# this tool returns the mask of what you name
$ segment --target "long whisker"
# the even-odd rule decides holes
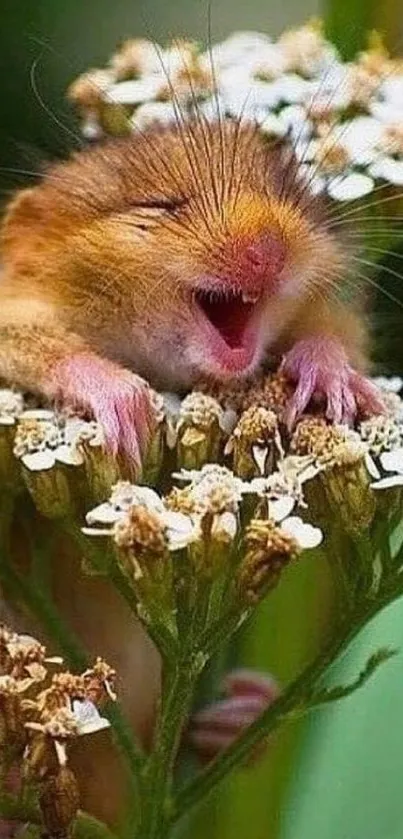
[[[157,44],[153,44],[169,89],[177,121],[177,126],[184,152],[190,168],[195,186],[202,187],[198,193],[199,199],[202,203],[203,211],[207,219],[210,209],[208,202],[200,164],[197,152],[197,144],[195,147],[193,133],[185,117],[181,106],[164,63],[161,51]]]
[[[386,289],[380,284],[373,279],[355,269],[355,275],[359,277],[367,284],[374,288],[382,294],[392,302],[393,302],[403,309],[403,305],[402,301]]]
[[[211,125],[200,109],[193,83],[191,72],[186,62],[184,54],[182,60],[184,66],[191,95],[193,108],[198,127],[199,127],[205,152],[205,158],[206,162],[209,166],[209,172],[211,180],[211,185],[215,201],[217,212],[221,213],[221,206],[218,189],[217,185],[212,157],[212,149],[213,137],[211,129]]]
[[[337,221],[356,214],[373,206],[377,206],[397,200],[403,196],[403,191],[391,196],[390,195],[382,199],[378,199],[375,201],[371,201],[338,215],[329,213],[329,220],[335,219]],[[386,188],[390,187],[390,183],[385,183],[374,189],[371,194]]]
[[[55,124],[74,139],[81,149],[84,145],[83,139],[67,125],[61,121],[58,117],[47,104],[44,99],[39,90],[36,77],[36,72],[43,57],[43,53],[32,62],[30,73],[30,81],[32,90],[40,106]]]
[[[212,52],[212,9],[211,0],[208,0],[207,16],[208,32],[208,49],[213,85],[213,93],[216,105],[220,142],[221,177],[221,208],[220,210],[221,216],[223,211],[222,207],[225,193],[225,148],[223,128],[223,123],[220,105],[216,72]]]

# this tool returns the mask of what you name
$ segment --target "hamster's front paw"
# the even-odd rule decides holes
[[[318,399],[325,402],[326,417],[333,422],[351,424],[358,413],[365,415],[384,413],[384,406],[378,390],[368,379],[351,367],[343,347],[332,337],[318,336],[299,341],[284,357],[281,367],[282,371],[296,386],[285,413],[285,419],[288,427],[292,428],[298,418],[304,411],[312,399]]]
[[[139,470],[155,421],[150,388],[142,378],[129,371],[95,355],[82,353],[60,362],[54,370],[52,387],[53,395],[64,404],[76,408],[88,410],[103,428],[107,448],[114,455],[118,455],[125,459],[130,469],[135,472]]]

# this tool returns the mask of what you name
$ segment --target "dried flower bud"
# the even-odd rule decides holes
[[[39,801],[45,828],[48,836],[54,839],[58,837],[62,839],[70,834],[70,828],[78,812],[80,796],[75,776],[69,768],[64,766],[55,774],[45,778],[40,787]]]
[[[131,508],[126,516],[115,524],[114,531],[114,539],[117,546],[125,553],[129,553],[137,559],[151,560],[165,557],[168,551],[168,547],[165,529],[159,516],[142,505],[136,505]]]
[[[247,527],[244,540],[245,546],[245,555],[238,569],[237,585],[240,596],[249,604],[257,603],[271,588],[275,587],[285,566],[299,554],[298,542],[270,520],[253,519]]]
[[[309,417],[300,421],[292,438],[290,449],[301,454],[311,454],[322,470],[319,474],[319,482],[322,488],[318,494],[318,487],[311,487],[311,503],[322,516],[334,518],[332,511],[336,506],[340,519],[347,531],[354,534],[361,532],[368,527],[374,516],[376,505],[374,496],[370,489],[370,475],[368,470],[371,466],[368,460],[368,447],[356,432],[350,430],[344,426],[332,426],[320,417]],[[323,504],[323,488],[329,507],[327,511]]]
[[[184,399],[181,405],[177,426],[177,442],[178,466],[189,469],[198,469],[207,462],[218,460],[221,445],[223,438],[223,426],[224,412],[220,405],[212,396],[195,391]]]
[[[6,748],[17,753],[23,751],[26,741],[26,734],[24,726],[24,714],[22,700],[22,695],[24,691],[30,687],[25,679],[23,683],[9,676],[2,676],[0,679],[0,749]]]
[[[153,486],[157,484],[163,465],[167,443],[168,426],[169,422],[165,408],[165,403],[163,397],[155,391],[150,389],[149,393],[152,404],[155,427],[151,436],[143,462],[142,467],[142,481],[147,484]]]
[[[234,430],[230,439],[227,444],[225,451],[233,455],[233,464],[234,472],[242,478],[247,479],[258,475],[267,474],[273,471],[279,458],[283,452],[276,413],[261,406],[252,406],[243,413]]]
[[[102,658],[98,657],[93,667],[83,673],[82,678],[84,683],[85,695],[96,705],[106,699],[116,701],[115,682],[116,684],[116,671],[105,662]]]
[[[174,613],[172,582],[172,563],[169,550],[168,532],[161,515],[140,504],[131,508],[124,518],[116,523],[113,530],[113,537],[118,550],[118,560],[139,602],[139,617],[150,626],[157,621],[170,622]],[[181,516],[177,513],[171,513],[172,516]]]
[[[360,438],[366,442],[371,453],[377,456],[381,454],[382,452],[400,448],[403,442],[403,430],[401,424],[396,421],[393,417],[386,415],[378,415],[361,422],[359,428]]]
[[[319,463],[325,465],[332,462],[334,458],[335,449],[339,443],[344,442],[341,433],[324,418],[320,416],[305,416],[298,422],[290,442],[290,452],[301,456],[310,455]]]
[[[82,426],[80,434],[77,439],[77,446],[82,454],[84,461],[84,466],[91,499],[97,502],[102,500],[109,495],[111,487],[119,481],[120,475],[119,465],[116,460],[105,448],[103,433],[101,428],[97,423],[91,422]]]
[[[24,412],[20,417],[14,439],[14,454],[22,463],[22,476],[37,508],[44,515],[51,518],[63,517],[74,510],[67,478],[65,474],[57,464],[64,461],[66,447],[63,429],[52,411],[42,410],[30,410]]]

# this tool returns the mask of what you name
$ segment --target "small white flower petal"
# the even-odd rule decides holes
[[[284,496],[276,499],[268,499],[268,515],[274,522],[279,523],[288,517],[294,508],[296,503],[295,498],[288,496]]]
[[[403,475],[399,474],[400,475],[396,475],[384,478],[378,481],[371,484],[371,488],[375,490],[379,490],[391,488],[399,486],[403,486]]]
[[[55,464],[55,452],[49,449],[35,452],[30,454],[26,454],[21,457],[22,463],[31,471],[39,471],[51,469]]]
[[[134,130],[138,129],[143,130],[155,124],[164,125],[169,125],[175,122],[177,115],[174,105],[170,102],[159,102],[149,101],[139,106],[135,111],[131,118],[130,123]]]
[[[97,732],[109,728],[111,723],[105,718],[101,717],[95,705],[89,700],[73,700],[72,706],[72,710],[78,726],[80,736]]]
[[[366,467],[370,476],[376,480],[380,479],[381,475],[376,465],[374,460],[368,452],[365,455],[365,461]]]
[[[62,767],[66,766],[67,762],[67,752],[65,744],[56,739],[54,741],[54,745],[58,761],[60,766]]]
[[[113,530],[105,528],[101,528],[81,527],[81,531],[84,535],[91,536],[111,536]]]
[[[323,534],[321,530],[308,523],[303,522],[301,518],[297,516],[290,516],[282,522],[281,529],[290,536],[294,538],[302,549],[309,549],[317,547],[323,541]]]
[[[383,390],[398,394],[403,388],[403,379],[399,376],[393,376],[389,377],[385,376],[380,376],[376,377],[373,377],[372,380],[375,385]]]
[[[337,137],[339,137],[340,144],[347,150],[351,161],[358,165],[366,165],[375,160],[379,153],[378,146],[383,136],[384,128],[375,117],[367,116],[361,116],[341,125]]]
[[[80,451],[74,446],[64,444],[56,448],[54,454],[57,461],[67,465],[76,465],[74,466],[83,465],[84,459]]]
[[[15,424],[15,419],[13,416],[9,415],[2,414],[1,416],[0,414],[0,426],[11,426]]]
[[[262,123],[260,127],[261,131],[265,134],[269,136],[279,137],[281,138],[285,136],[288,131],[288,127],[287,122],[283,119],[281,115],[269,114],[266,118]]]
[[[196,539],[196,530],[195,525],[190,517],[182,513],[174,511],[167,511],[162,515],[162,520],[167,528],[167,533],[170,550],[179,550],[185,547]]]
[[[213,537],[219,540],[222,539],[226,541],[230,540],[231,541],[236,537],[238,523],[236,515],[230,512],[226,512],[215,516],[213,522],[212,530],[211,532]]]
[[[55,418],[55,414],[52,410],[44,409],[29,409],[31,410],[26,410],[20,415],[20,419],[25,420],[34,420],[53,421]]]
[[[265,471],[265,467],[268,453],[267,447],[263,447],[255,444],[252,448],[252,455],[261,475],[263,475]]]
[[[163,513],[165,508],[162,500],[156,491],[146,486],[140,485],[135,485],[135,493],[134,502],[145,506],[149,510],[159,513]]]
[[[388,77],[382,84],[381,89],[381,93],[385,100],[391,103],[395,103],[401,107],[403,106],[403,74],[398,74]]]
[[[371,175],[375,178],[379,178],[385,180],[394,185],[399,186],[403,186],[403,160],[396,160],[392,158],[384,157],[372,165],[369,170]]]
[[[226,435],[230,435],[234,429],[237,423],[238,419],[238,414],[234,409],[230,408],[226,408],[220,418],[219,423],[221,429]]]
[[[300,103],[306,99],[310,93],[312,87],[311,83],[294,73],[290,73],[282,75],[273,85],[273,95],[276,94],[277,98],[277,102],[285,102],[289,104],[295,104]]]
[[[113,525],[118,521],[125,517],[125,512],[117,510],[108,502],[104,502],[86,514],[86,521],[88,525],[97,524],[108,524]]]
[[[98,721],[90,721],[79,726],[79,735],[82,736],[92,734],[110,728],[110,723],[106,718],[100,717]]]
[[[399,102],[391,101],[377,102],[371,103],[370,110],[373,116],[378,120],[385,125],[389,125],[398,124],[403,122],[403,99]]]
[[[212,47],[211,56],[207,56],[209,61],[213,60],[213,66],[221,69],[228,68],[235,68],[248,62],[248,59],[257,60],[263,53],[264,49],[272,45],[271,39],[262,33],[251,31],[242,31],[234,33],[222,42]]]
[[[155,98],[155,97],[164,85],[164,77],[157,74],[153,74],[137,80],[124,81],[111,85],[108,90],[106,96],[106,100],[114,104],[131,105],[146,102]]]
[[[374,182],[372,178],[360,173],[352,173],[347,175],[338,176],[332,179],[329,184],[327,190],[329,195],[336,201],[350,201],[355,200],[366,195],[372,191],[374,187]]]
[[[395,449],[389,452],[385,452],[380,455],[380,461],[383,469],[386,471],[396,472],[403,475],[403,448],[398,448],[400,449]]]

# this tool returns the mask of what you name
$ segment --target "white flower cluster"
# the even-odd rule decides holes
[[[132,129],[141,131],[154,123],[169,124],[197,113],[210,120],[216,120],[218,115],[257,121],[264,133],[290,142],[300,163],[301,174],[314,194],[326,192],[335,202],[357,199],[371,192],[378,182],[403,186],[403,63],[390,58],[380,42],[376,40],[352,62],[343,62],[334,46],[325,39],[320,22],[312,21],[297,29],[285,31],[276,42],[264,34],[253,32],[238,32],[204,53],[194,42],[181,42],[166,49],[144,40],[127,41],[104,70],[90,72],[73,84],[70,94],[84,116],[83,133],[93,139],[109,129],[101,119],[108,105],[125,109]]]
[[[94,536],[112,536],[114,525],[124,520],[131,508],[137,506],[144,507],[158,517],[161,523],[161,527],[165,530],[169,550],[179,550],[194,540],[195,530],[191,517],[179,512],[169,510],[158,493],[149,487],[131,484],[125,481],[121,481],[112,487],[112,491],[109,500],[99,505],[86,515],[87,526],[81,529],[85,535]]]
[[[207,464],[199,470],[182,470],[174,475],[178,480],[187,484],[185,497],[188,510],[184,512],[170,510],[168,502],[150,487],[121,482],[114,486],[109,500],[99,505],[86,515],[87,526],[82,529],[84,534],[90,536],[112,536],[115,524],[124,520],[131,508],[137,505],[144,507],[158,517],[165,531],[169,550],[180,550],[203,538],[203,520],[206,515],[211,516],[210,538],[222,543],[230,544],[240,531],[240,506],[245,495],[254,495],[267,498],[267,516],[288,535],[293,537],[301,550],[316,547],[321,543],[323,537],[320,529],[306,523],[298,515],[291,515],[297,505],[303,505],[301,483],[317,474],[317,469],[307,469],[307,458],[290,457],[284,459],[281,471],[275,473],[268,479],[255,479],[251,481],[242,481],[227,468],[216,464]],[[293,494],[290,489],[292,480]]]
[[[91,446],[101,446],[103,442],[102,431],[96,422],[88,422],[78,417],[58,415],[53,410],[41,409],[22,410],[19,414],[14,442],[14,454],[29,471],[39,471],[51,469],[58,463],[73,466],[83,465],[84,459],[79,444],[87,440]],[[16,398],[20,395],[14,394]]]

